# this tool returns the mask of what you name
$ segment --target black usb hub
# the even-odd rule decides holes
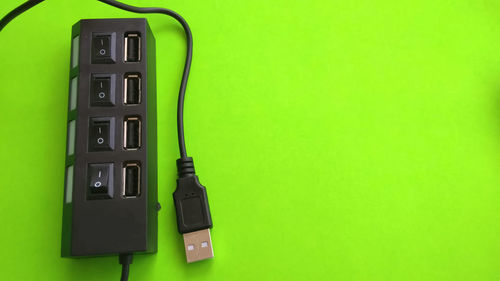
[[[69,100],[65,190],[63,216],[62,257],[103,255],[138,252],[156,252],[157,246],[157,145],[155,56],[155,40],[146,19],[109,19],[81,20],[73,26]]]
[[[73,26],[67,126],[67,144],[66,151],[61,256],[66,257],[75,257],[119,254],[119,262],[122,266],[121,281],[127,280],[134,253],[151,253],[157,251],[157,213],[160,207],[157,201],[157,153],[155,41],[146,19],[97,19],[80,21]],[[193,159],[187,153],[184,132],[184,103],[193,54],[193,36],[187,21],[178,13],[170,9],[153,7],[136,7],[113,0],[97,0],[103,3],[130,12],[142,14],[163,14],[176,20],[184,29],[186,42],[186,58],[178,95],[177,112],[177,134],[179,149],[177,186],[173,195],[178,231],[183,236],[186,259],[188,263],[214,258],[210,229],[213,225],[206,190],[196,176]],[[0,20],[0,32],[13,18],[45,0],[30,0],[17,7]]]

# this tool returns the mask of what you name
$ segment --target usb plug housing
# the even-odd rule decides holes
[[[212,221],[205,187],[200,184],[198,178],[195,174],[194,166],[192,158],[186,157],[177,160],[177,164],[179,175],[177,182],[177,187],[173,195],[176,211],[178,229],[181,234],[183,234],[186,257],[188,263],[214,257],[210,231],[212,227]]]

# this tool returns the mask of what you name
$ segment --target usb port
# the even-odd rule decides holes
[[[141,79],[140,75],[136,74],[126,74],[125,78],[124,79],[124,103],[127,104],[139,104],[141,101]]]
[[[129,33],[125,35],[125,40],[124,44],[125,48],[125,59],[124,57],[125,62],[139,62],[141,58],[141,41],[140,34],[136,33]]]
[[[125,117],[124,124],[124,138],[123,142],[124,144],[124,149],[129,150],[136,150],[140,148],[141,144],[141,122],[139,118],[137,117]]]
[[[123,197],[128,198],[132,198],[140,196],[140,167],[139,163],[135,162],[128,162],[124,164],[123,171],[123,186],[122,193]]]

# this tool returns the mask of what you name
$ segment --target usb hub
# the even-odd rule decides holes
[[[157,159],[156,114],[155,40],[146,19],[98,19],[80,21],[73,26],[72,57],[77,59],[71,62],[68,119],[68,137],[66,161],[66,178],[63,223],[62,256],[68,257],[119,254],[136,252],[153,253],[157,248]]]
[[[134,253],[154,253],[157,248],[157,212],[160,208],[157,198],[157,162],[155,40],[146,19],[95,19],[80,21],[73,25],[70,66],[65,173],[61,253],[62,257],[74,257],[108,255],[118,255],[122,268],[121,281],[127,281]],[[193,49],[193,37],[189,25],[181,15],[170,9],[151,7],[136,7],[113,0],[98,0],[98,1],[126,11],[143,14],[163,14],[176,20],[184,29],[186,42],[186,58],[178,95],[177,114],[177,134],[180,156],[177,162],[178,175],[177,186],[173,195],[176,213],[178,230],[183,236],[187,263],[208,259],[214,257],[210,230],[213,226],[205,187],[199,181],[195,173],[193,159],[187,155],[184,134],[184,102],[191,65]],[[45,0],[30,0],[17,7],[0,20],[0,32],[13,18]]]

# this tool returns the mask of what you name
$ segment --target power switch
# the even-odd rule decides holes
[[[90,96],[90,106],[113,106],[115,101],[115,74],[96,74],[92,76],[92,84]]]
[[[116,37],[115,33],[92,33],[92,63],[96,64],[100,64],[102,63],[107,64],[116,62],[115,48],[116,50]]]
[[[114,117],[106,117],[104,118],[91,118],[89,124],[89,151],[112,151],[114,148]]]
[[[108,199],[113,197],[113,163],[105,163],[103,164],[89,164],[88,169],[88,182],[87,199]]]

